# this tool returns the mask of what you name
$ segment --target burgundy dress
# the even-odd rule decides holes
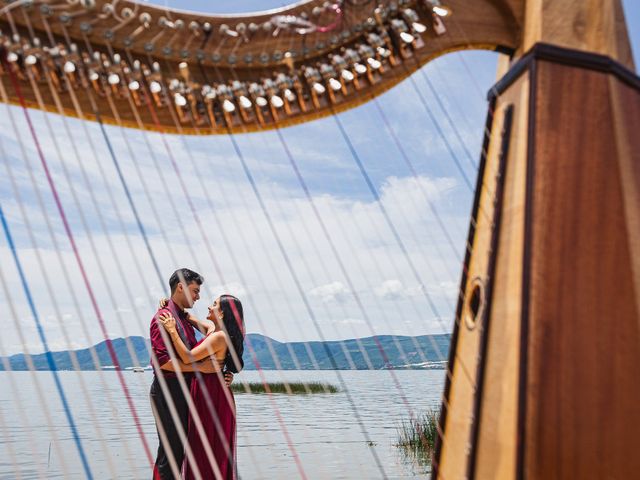
[[[197,429],[193,416],[189,414],[188,429],[188,442],[202,479],[222,480],[236,480],[237,476],[236,467],[236,413],[235,402],[232,391],[227,387],[222,376],[217,374],[202,374],[193,379],[191,386],[191,394],[195,408],[200,418],[207,442],[211,448],[211,453],[219,470],[219,475],[211,464],[207,450]],[[194,466],[190,461],[186,455],[183,466],[184,479],[189,480],[197,478]]]

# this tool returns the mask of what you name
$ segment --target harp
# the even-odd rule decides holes
[[[125,1],[15,1],[1,7],[1,81],[8,94],[6,101],[117,125],[180,134],[225,134],[283,127],[352,108],[384,92],[435,57],[456,50],[482,48],[506,53],[500,78],[489,94],[490,104],[463,269],[434,462],[435,478],[633,478],[640,469],[640,460],[632,448],[640,423],[638,365],[640,361],[640,128],[640,79],[636,77],[620,0],[506,0],[448,1],[346,2],[331,4],[316,0],[256,15],[207,17]],[[36,83],[51,84],[54,88],[36,99]]]

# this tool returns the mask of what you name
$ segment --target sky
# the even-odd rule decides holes
[[[29,111],[89,282],[85,284],[21,109],[0,104],[0,203],[11,231],[49,348],[55,350],[85,347],[105,339],[98,318],[102,318],[108,336],[146,335],[158,299],[168,293],[167,279],[176,267],[185,266],[200,272],[206,280],[194,313],[204,318],[207,305],[220,293],[233,293],[243,301],[247,329],[284,341],[354,338],[380,334],[416,335],[451,331],[465,240],[486,111],[486,93],[495,81],[497,53],[477,51],[444,55],[373,101],[337,116],[354,148],[357,159],[341,135],[336,119],[329,117],[282,130],[284,145],[274,131],[234,136],[253,182],[253,188],[228,136],[181,137],[106,126],[106,131],[160,271],[159,279],[98,124],[36,111]],[[43,348],[4,234],[0,236],[0,307],[9,317],[0,340],[0,355],[22,351],[41,352]],[[227,13],[281,5],[262,0],[225,2],[179,2],[180,7]],[[625,1],[636,64],[640,43],[640,5]],[[318,222],[283,148],[287,147],[296,162],[322,222]],[[413,176],[385,126],[386,118],[418,175]],[[360,161],[376,192],[371,192],[356,160]],[[323,227],[330,233],[331,242],[325,241]],[[179,177],[185,182],[186,192],[180,188]],[[275,237],[269,227],[268,218],[275,227]]]

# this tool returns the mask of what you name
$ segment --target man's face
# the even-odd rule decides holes
[[[184,301],[184,308],[191,308],[200,297],[200,286],[195,282],[191,282],[185,289],[184,283],[180,283],[178,286],[178,291],[183,295]]]

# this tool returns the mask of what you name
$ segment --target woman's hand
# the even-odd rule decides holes
[[[162,323],[164,327],[169,334],[176,332],[176,321],[174,317],[173,317],[171,313],[167,312],[168,313],[158,314],[158,321]]]
[[[159,309],[161,309],[165,308],[168,304],[168,299],[163,297],[159,301]]]

